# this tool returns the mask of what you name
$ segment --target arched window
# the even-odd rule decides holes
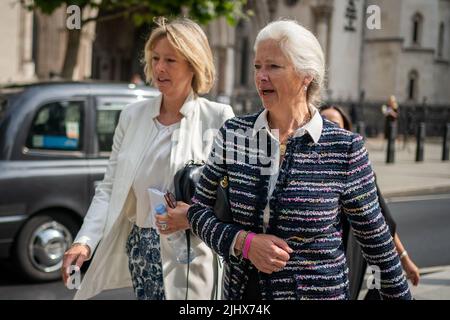
[[[412,44],[415,45],[420,45],[422,36],[423,22],[423,18],[422,14],[418,13],[415,13],[412,19]]]
[[[418,87],[419,75],[417,71],[415,70],[411,70],[408,76],[408,90],[407,95],[409,100],[415,101],[417,100],[418,92]]]
[[[437,55],[440,58],[444,57],[443,56],[444,45],[445,27],[443,22],[441,22],[439,28],[438,42]]]

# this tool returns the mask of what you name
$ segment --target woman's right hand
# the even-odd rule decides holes
[[[401,259],[401,263],[403,268],[406,273],[407,278],[411,281],[414,286],[417,286],[419,282],[420,278],[420,273],[418,268],[415,264],[409,257],[409,256],[404,257],[406,258]]]
[[[251,241],[250,248],[248,252],[248,258],[259,271],[269,274],[273,272],[277,272],[284,268],[287,262],[290,258],[289,254],[293,252],[293,251],[284,240],[272,235],[264,234],[257,234]]]
[[[68,279],[70,275],[70,266],[75,265],[81,268],[82,264],[89,258],[90,254],[90,249],[88,245],[82,244],[74,244],[64,253],[63,262],[61,271],[64,284],[66,285]]]

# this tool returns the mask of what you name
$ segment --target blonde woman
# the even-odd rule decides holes
[[[131,104],[122,111],[115,135],[109,164],[103,181],[97,188],[94,198],[72,247],[65,253],[62,272],[64,282],[68,280],[68,266],[75,264],[79,267],[95,253],[75,299],[87,299],[106,289],[133,286],[137,299],[150,299],[154,300],[171,299],[214,299],[216,271],[213,267],[213,252],[198,238],[192,235],[191,244],[197,257],[191,262],[188,289],[186,283],[187,265],[178,263],[166,238],[168,234],[189,228],[187,217],[188,205],[179,201],[174,209],[168,208],[168,217],[161,220],[164,224],[151,225],[149,217],[159,203],[152,203],[147,191],[151,187],[161,191],[174,190],[173,179],[176,172],[189,160],[203,160],[208,153],[212,142],[203,140],[206,131],[220,128],[224,121],[234,115],[230,106],[213,102],[198,96],[209,92],[213,84],[215,74],[211,50],[204,32],[197,24],[188,19],[178,19],[168,23],[163,19],[159,19],[145,46],[145,66],[146,80],[153,83],[161,93],[156,98]]]

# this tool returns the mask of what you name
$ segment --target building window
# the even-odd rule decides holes
[[[443,57],[444,41],[445,31],[445,27],[443,22],[441,22],[439,28],[438,43],[438,47],[437,54],[439,58],[441,58]]]
[[[284,0],[285,5],[289,7],[295,6],[297,4],[298,0]]]
[[[420,45],[422,35],[423,23],[423,17],[420,13],[416,13],[413,17],[412,22],[412,44],[415,45]]]
[[[249,42],[248,37],[244,37],[242,40],[241,57],[241,68],[240,85],[244,86],[248,85],[249,73],[249,54],[250,56]]]
[[[417,99],[418,93],[418,84],[419,76],[417,71],[416,70],[412,70],[409,74],[408,79],[408,99],[414,101],[418,100]]]

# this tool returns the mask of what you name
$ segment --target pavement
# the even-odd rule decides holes
[[[424,146],[424,162],[415,162],[416,143],[413,139],[406,143],[402,140],[397,140],[395,151],[395,163],[386,165],[386,157],[387,145],[386,140],[380,138],[370,139],[366,140],[366,147],[369,153],[369,157],[377,177],[377,181],[381,192],[388,202],[398,199],[411,199],[429,196],[438,197],[450,197],[450,161],[442,161],[442,139],[429,139]],[[421,277],[419,285],[415,287],[410,285],[413,296],[418,300],[450,300],[450,266],[436,266],[436,267],[420,269]],[[450,214],[450,208],[444,209]],[[444,254],[450,254],[450,248]],[[360,297],[366,293],[362,291]]]
[[[420,300],[450,300],[450,266],[444,266],[440,267],[437,267],[421,269],[421,278],[418,287],[410,286],[412,293],[415,299]]]
[[[409,281],[409,285],[413,298],[416,300],[450,300],[450,266],[437,266],[439,267],[426,268],[420,269],[420,280],[418,286],[413,286]],[[362,300],[367,292],[365,285],[367,282],[369,274],[367,274],[360,293],[357,300]]]
[[[424,151],[424,162],[415,162],[415,154],[416,150],[415,141],[409,141],[406,145],[401,141],[396,142],[395,161],[393,164],[385,164],[386,156],[387,144],[384,139],[366,139],[366,145],[373,168],[377,176],[377,181],[383,196],[388,197],[409,196],[444,193],[450,193],[450,161],[442,161],[442,142],[439,140],[430,141],[425,144]]]

